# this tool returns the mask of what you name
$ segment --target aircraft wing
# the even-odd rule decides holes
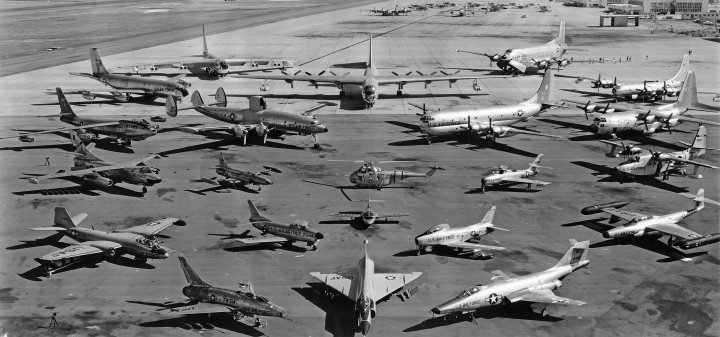
[[[224,313],[228,313],[233,311],[228,307],[221,305],[205,303],[192,303],[192,304],[169,307],[169,308],[158,309],[157,311],[162,312],[166,312],[184,314],[201,314]]]
[[[64,94],[78,94],[101,93],[115,93],[122,92],[120,93],[141,94],[146,94],[147,92],[143,90],[137,89],[125,89],[103,88],[96,89],[81,89],[63,90]]]
[[[511,130],[512,133],[526,134],[531,135],[541,136],[557,138],[563,138],[563,137],[555,135],[544,133],[532,131],[509,127],[506,127]]]
[[[469,242],[459,241],[458,242],[454,242],[445,244],[445,246],[455,248],[465,249],[486,250],[502,250],[506,249],[505,247],[497,246],[486,245],[473,243]]]
[[[678,237],[681,237],[685,239],[692,239],[701,237],[701,235],[693,231],[673,223],[660,223],[658,224],[649,225],[647,228],[662,232],[666,234]]]
[[[628,221],[632,221],[638,218],[641,218],[646,216],[644,215],[639,213],[631,212],[610,207],[611,208],[604,208],[600,210],[611,215],[624,220]]]
[[[261,236],[246,238],[238,238],[233,240],[240,242],[244,244],[253,244],[274,243],[287,242],[288,240],[282,237],[271,235],[261,235]]]
[[[513,178],[504,178],[503,181],[507,182],[511,182],[525,184],[530,184],[541,185],[545,186],[550,184],[550,182],[545,182],[537,180],[534,180],[516,177],[511,177]]]
[[[228,131],[233,129],[234,125],[223,125],[219,126],[199,127],[200,128],[184,126],[174,128],[179,131],[188,133],[197,134],[206,132],[223,131]],[[249,125],[242,125],[246,127],[249,127]]]
[[[510,280],[517,277],[517,276],[511,273],[506,273],[500,270],[495,270],[490,273],[493,275],[491,279],[495,282],[504,281]]]
[[[678,158],[668,158],[667,160],[676,162],[680,162],[698,166],[714,169],[718,169],[718,167],[716,166],[711,165],[691,160],[687,160]]]
[[[533,302],[554,304],[573,305],[578,305],[576,306],[587,304],[584,302],[580,301],[562,297],[558,296],[548,289],[543,289],[539,290],[528,291],[518,295],[519,296],[508,295],[508,297],[512,303],[519,301],[524,301]]]
[[[336,274],[324,274],[316,272],[311,272],[310,275],[354,301],[356,300],[356,291],[354,291],[356,286],[354,283],[354,278],[352,278]]]
[[[405,214],[395,213],[393,214],[380,214],[376,216],[379,218],[389,218],[400,217],[409,216],[409,214]]]
[[[364,212],[360,211],[344,211],[333,214],[328,215],[330,216],[335,217],[357,217],[359,216]]]
[[[372,297],[376,302],[401,288],[405,285],[413,281],[423,274],[420,271],[407,274],[393,273],[377,273],[373,275],[373,292]]]
[[[720,123],[706,120],[699,119],[683,116],[677,116],[678,120],[689,122],[697,123],[702,124],[707,124],[711,125],[720,126]]]
[[[296,81],[301,81],[321,83],[346,84],[354,84],[359,85],[363,84],[365,77],[363,76],[337,75],[330,75],[326,76],[320,75],[316,75],[300,74],[296,75],[292,74],[268,74],[264,75],[242,75],[234,76],[232,77],[255,79],[275,80]]]
[[[39,259],[52,262],[60,260],[104,253],[101,249],[88,245],[93,242],[98,242],[105,246],[115,249],[118,249],[122,247],[119,243],[108,241],[87,241],[73,245],[67,247],[43,256]]]
[[[115,125],[119,125],[119,122],[108,122],[102,123],[90,124],[79,126],[74,126],[68,127],[49,130],[40,131],[27,133],[23,133],[13,136],[0,137],[0,139],[4,139],[15,138],[22,136],[28,136],[32,135],[45,134],[59,132],[73,130],[86,129],[96,127]]]
[[[114,231],[117,232],[129,232],[145,236],[151,236],[156,234],[173,224],[180,220],[176,218],[163,218],[163,219],[155,221],[150,222],[145,224]]]
[[[377,76],[376,78],[379,84],[382,85],[401,84],[417,82],[438,81],[447,81],[468,80],[472,80],[486,77],[480,77],[476,75],[456,75],[450,74],[448,75],[431,75],[409,76]]]

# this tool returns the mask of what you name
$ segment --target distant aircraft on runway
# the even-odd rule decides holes
[[[323,234],[308,227],[308,222],[304,220],[294,220],[291,224],[286,224],[275,222],[261,215],[253,202],[248,200],[249,208],[251,212],[251,216],[249,220],[251,225],[261,231],[262,235],[256,237],[246,238],[236,238],[234,240],[247,245],[256,244],[281,243],[291,245],[296,241],[305,242],[312,251],[316,251],[318,242],[325,237]]]
[[[395,8],[389,9],[382,8],[377,10],[374,6],[373,9],[369,10],[368,11],[374,14],[379,14],[382,16],[393,16],[408,15],[413,10],[406,9],[404,6],[401,10],[396,3],[394,7]]]
[[[538,165],[543,155],[544,154],[539,154],[527,170],[514,170],[504,165],[500,165],[498,168],[493,170],[481,178],[481,191],[484,193],[487,187],[495,185],[508,186],[520,184],[526,184],[526,190],[529,190],[532,185],[546,186],[551,183],[527,178],[536,176],[539,172],[538,168],[548,168]]]
[[[406,285],[415,280],[423,274],[420,272],[416,272],[404,274],[400,273],[375,273],[375,268],[374,261],[368,257],[367,248],[368,241],[365,239],[365,254],[358,262],[356,269],[352,272],[344,275],[334,274],[325,274],[317,272],[311,272],[310,275],[317,279],[354,302],[355,314],[357,317],[358,329],[364,337],[368,334],[371,324],[372,318],[376,317],[376,304],[386,298],[398,292]]]

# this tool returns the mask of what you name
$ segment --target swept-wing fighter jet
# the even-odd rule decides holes
[[[136,261],[145,262],[149,259],[166,259],[169,255],[169,249],[161,246],[155,239],[156,234],[173,224],[184,225],[183,221],[176,218],[166,218],[141,225],[108,232],[89,228],[77,227],[89,214],[83,213],[70,217],[66,209],[61,207],[55,207],[54,227],[39,227],[30,229],[36,231],[52,231],[60,233],[78,242],[67,247],[36,259],[42,266],[48,278],[53,273],[79,263],[84,262],[92,256],[97,256],[101,254],[106,257],[120,256],[124,254],[134,255]]]
[[[315,106],[298,113],[268,109],[264,98],[260,96],[253,96],[249,98],[249,109],[227,108],[227,101],[224,89],[220,86],[215,93],[216,104],[205,104],[199,92],[194,91],[191,100],[193,108],[178,109],[175,101],[171,99],[166,99],[166,111],[169,116],[176,117],[179,110],[193,109],[211,118],[231,124],[226,126],[206,127],[197,128],[193,127],[179,127],[178,130],[190,133],[202,133],[218,131],[224,131],[238,138],[242,138],[243,144],[247,144],[247,134],[251,132],[263,138],[263,145],[269,133],[279,136],[286,134],[311,135],[315,140],[315,147],[319,146],[317,134],[327,132],[328,128],[319,122],[315,117],[310,115],[314,111],[323,107],[324,105]]]
[[[223,57],[210,53],[208,49],[204,24],[202,28],[203,51],[202,55],[198,55],[187,57],[180,57],[181,61],[136,65],[122,68],[131,68],[136,74],[141,70],[149,69],[151,74],[161,69],[169,69],[187,70],[194,75],[203,78],[216,79],[221,78],[229,74],[264,71],[289,68],[293,65],[292,61],[279,59],[257,59],[245,58]],[[242,67],[240,66],[250,67],[247,69],[234,69],[231,67]]]
[[[376,304],[382,300],[398,292],[406,285],[421,276],[422,272],[416,272],[404,274],[400,273],[375,273],[374,261],[369,258],[367,252],[367,247],[368,241],[365,239],[365,254],[358,262],[356,270],[350,275],[326,274],[311,271],[310,275],[337,291],[354,302],[356,315],[358,320],[358,328],[363,335],[366,336],[370,328],[372,318],[376,316]]]
[[[352,185],[337,186],[308,180],[304,179],[303,181],[315,184],[334,187],[340,189],[375,189],[380,190],[383,188],[408,188],[406,187],[387,187],[409,178],[430,178],[436,171],[445,169],[438,166],[430,167],[429,171],[425,173],[416,172],[412,172],[401,170],[385,171],[381,168],[375,165],[375,162],[367,161],[362,161],[362,166],[349,175],[349,180]],[[379,163],[385,163],[386,161],[376,162]],[[391,162],[398,162],[396,161],[388,161]]]
[[[344,96],[347,87],[352,86],[359,86],[362,90],[362,98],[368,108],[372,107],[376,102],[378,98],[378,87],[381,85],[398,85],[397,95],[401,96],[404,85],[415,82],[424,82],[426,86],[433,81],[449,81],[451,85],[458,80],[477,80],[479,76],[464,76],[452,74],[448,74],[441,71],[444,75],[425,75],[419,72],[418,75],[411,75],[412,72],[401,75],[393,72],[394,76],[389,76],[379,75],[373,59],[372,42],[372,36],[370,36],[369,43],[369,57],[364,66],[364,71],[363,75],[337,75],[333,73],[323,76],[325,70],[317,75],[307,74],[301,74],[300,70],[293,74],[289,74],[285,73],[281,75],[264,74],[256,75],[238,75],[237,77],[243,78],[286,81],[292,85],[294,81],[302,81],[309,82],[315,86],[319,83],[328,83],[336,85],[340,90],[340,96]],[[475,87],[479,89],[476,82]]]
[[[126,162],[114,164],[102,160],[91,153],[94,144],[90,144],[90,149],[86,148],[75,132],[71,129],[70,133],[75,149],[74,166],[70,168],[70,171],[61,171],[55,174],[36,176],[27,179],[32,183],[37,184],[44,180],[55,179],[63,179],[72,181],[82,185],[86,184],[96,187],[109,187],[122,182],[137,185],[142,185],[142,193],[147,193],[147,186],[152,186],[161,182],[163,180],[158,176],[159,169],[151,167],[145,165],[145,162],[158,157],[154,154],[147,157]]]
[[[478,256],[489,257],[493,255],[484,252],[488,250],[504,250],[505,247],[485,245],[474,242],[484,235],[492,233],[496,230],[502,230],[507,231],[507,229],[496,227],[492,223],[496,208],[493,205],[480,222],[466,227],[452,228],[447,224],[442,224],[434,226],[414,239],[418,250],[418,256],[424,252],[431,252],[434,248],[441,247],[446,247],[454,249],[461,253],[468,250],[472,257]]]
[[[545,73],[542,83],[534,96],[528,100],[519,104],[502,106],[495,106],[477,109],[450,110],[431,113],[427,113],[424,108],[420,119],[420,125],[422,137],[426,138],[428,144],[431,144],[432,137],[462,134],[482,136],[492,141],[499,137],[507,137],[519,134],[526,134],[559,138],[558,136],[514,128],[511,125],[531,118],[551,108],[562,106],[557,103],[553,72],[549,70]]]
[[[343,211],[330,215],[331,217],[340,218],[346,218],[352,221],[361,222],[368,226],[368,227],[377,222],[381,222],[382,221],[387,222],[391,218],[396,218],[400,217],[409,216],[409,214],[393,213],[388,214],[386,213],[378,213],[371,208],[371,202],[380,202],[383,200],[372,200],[368,198],[368,200],[355,200],[358,201],[367,201],[367,205],[364,211]]]
[[[261,231],[262,235],[255,237],[233,239],[246,245],[255,244],[280,243],[291,245],[297,241],[306,242],[308,247],[315,252],[318,248],[317,243],[324,238],[323,234],[308,227],[307,221],[301,220],[294,220],[291,224],[286,224],[275,222],[261,215],[252,201],[248,200],[251,216],[249,220],[251,225]]]
[[[548,69],[555,63],[559,67],[568,65],[571,61],[563,56],[569,48],[565,40],[565,21],[560,22],[559,36],[545,45],[525,48],[509,49],[502,55],[497,54],[491,55],[485,53],[481,53],[461,50],[456,51],[461,52],[485,56],[489,58],[491,62],[495,62],[497,66],[505,72],[514,73],[525,73],[529,70],[536,70]]]
[[[526,184],[526,190],[529,190],[532,185],[539,185],[544,186],[551,183],[527,178],[536,176],[539,172],[538,168],[549,168],[538,165],[543,155],[544,154],[539,154],[527,170],[514,170],[504,165],[500,165],[500,166],[481,178],[481,189],[484,194],[487,186],[500,185],[506,186],[520,184]]]
[[[167,80],[148,78],[118,74],[114,74],[107,71],[98,53],[96,48],[90,48],[90,58],[92,69],[92,73],[70,73],[70,74],[94,79],[110,87],[112,89],[84,89],[66,90],[67,94],[80,94],[85,98],[91,100],[102,94],[97,93],[110,93],[115,100],[121,102],[128,102],[134,94],[153,98],[160,97],[171,97],[179,101],[189,93],[187,89],[191,84],[183,80],[184,74]]]
[[[234,290],[212,286],[202,280],[192,268],[184,257],[178,256],[180,264],[189,285],[183,287],[182,292],[189,300],[184,302],[172,303],[157,311],[184,314],[207,314],[224,313],[233,315],[235,320],[239,321],[245,317],[255,318],[255,327],[263,327],[267,325],[259,316],[264,316],[285,318],[289,314],[286,310],[268,301],[265,297],[255,294],[252,284],[248,281],[241,282],[238,290]]]
[[[60,121],[67,123],[73,126],[55,129],[23,133],[19,135],[7,137],[1,137],[0,139],[14,138],[18,137],[20,141],[27,142],[32,142],[35,140],[34,135],[62,132],[72,130],[77,131],[77,137],[86,142],[97,139],[99,135],[105,135],[115,140],[119,143],[127,146],[131,145],[132,140],[143,140],[152,136],[156,135],[159,126],[150,124],[146,119],[119,120],[96,119],[78,116],[74,112],[67,100],[62,90],[58,87],[56,91],[60,107]]]
[[[264,175],[270,175],[270,172],[281,173],[279,169],[267,166],[264,166],[264,170],[257,172],[246,171],[233,168],[225,160],[222,152],[218,154],[219,163],[215,168],[217,174],[227,179],[219,179],[216,177],[209,179],[201,179],[201,181],[216,185],[218,189],[229,187],[235,188],[239,185],[257,185],[260,192],[262,185],[273,185],[272,181],[264,177]]]
[[[482,285],[478,284],[462,291],[454,298],[431,309],[431,313],[440,315],[471,313],[472,316],[476,310],[484,307],[497,306],[501,305],[506,307],[513,303],[520,301],[569,305],[584,305],[584,302],[558,296],[551,291],[559,288],[563,284],[561,280],[571,273],[590,264],[587,258],[589,241],[578,242],[570,239],[572,246],[556,265],[544,271],[523,276],[517,276],[497,270],[492,272],[493,283]],[[541,312],[545,316],[545,308]]]

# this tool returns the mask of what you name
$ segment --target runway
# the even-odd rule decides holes
[[[403,97],[395,97],[395,87],[382,87],[380,100],[372,110],[362,109],[359,99],[339,99],[337,88],[272,82],[269,92],[260,92],[260,80],[228,78],[212,82],[188,78],[209,102],[218,85],[225,87],[231,105],[246,106],[245,96],[264,94],[272,107],[298,111],[328,100],[337,104],[319,109],[317,118],[330,129],[319,137],[322,149],[313,149],[311,137],[295,136],[247,145],[173,131],[180,124],[219,125],[192,111],[161,124],[165,131],[145,141],[133,143],[132,153],[112,152],[99,147],[93,152],[103,159],[120,162],[159,152],[165,156],[148,164],[159,168],[163,182],[140,198],[137,186],[90,195],[17,195],[10,193],[39,187],[21,179],[28,174],[52,173],[70,166],[73,156],[62,137],[48,136],[29,144],[10,139],[0,141],[1,244],[6,254],[0,261],[0,332],[13,336],[178,336],[182,335],[353,336],[356,322],[350,302],[324,298],[308,272],[345,272],[358,263],[365,238],[378,272],[424,272],[417,282],[418,292],[405,302],[396,297],[379,305],[369,336],[588,336],[718,336],[718,245],[702,247],[692,262],[668,261],[664,255],[626,244],[594,248],[589,252],[590,266],[565,278],[557,294],[588,303],[579,307],[548,306],[550,316],[543,318],[526,305],[484,313],[475,324],[463,318],[433,318],[429,310],[471,285],[491,283],[491,271],[500,270],[525,275],[553,266],[570,245],[568,239],[603,241],[602,235],[578,223],[598,216],[582,216],[581,207],[617,200],[631,201],[626,210],[647,214],[663,214],[688,208],[692,201],[674,193],[705,189],[705,197],[720,201],[719,172],[705,169],[701,181],[674,176],[666,185],[605,181],[579,162],[612,167],[622,160],[604,157],[606,146],[586,136],[586,119],[578,109],[556,109],[518,126],[565,137],[558,139],[522,135],[498,140],[491,148],[484,140],[457,138],[439,140],[428,146],[414,131],[419,119],[409,102],[445,109],[458,106],[476,107],[517,102],[532,96],[542,79],[538,76],[480,80],[483,90],[475,93],[468,80],[449,87],[446,82],[406,85]],[[599,9],[565,7],[552,2],[552,13],[540,13],[534,8],[514,9],[462,18],[436,15],[373,40],[377,66],[430,72],[439,67],[488,68],[488,59],[454,52],[458,49],[500,53],[511,47],[545,43],[555,36],[560,19],[567,22],[570,45],[587,51],[572,52],[575,59],[632,56],[633,62],[571,65],[559,74],[639,79],[672,77],[684,53],[690,49],[700,91],[715,92],[720,86],[717,43],[665,33],[649,34],[646,28],[596,28]],[[208,40],[210,50],[221,55],[308,60],[424,17],[420,14],[389,18],[361,13],[368,5],[288,18],[286,10],[266,14],[265,23],[239,29],[233,21],[218,22]],[[175,250],[169,259],[139,264],[125,261],[103,262],[95,268],[79,268],[44,278],[32,277],[36,258],[58,249],[35,240],[44,236],[26,228],[52,225],[53,207],[66,207],[71,214],[88,213],[84,226],[110,230],[129,227],[164,217],[181,217],[188,226],[167,228],[163,245]],[[157,313],[158,304],[183,298],[181,290],[187,284],[175,256],[183,254],[206,283],[233,289],[246,279],[252,281],[255,291],[289,311],[292,321],[268,317],[268,326],[259,330],[223,317],[211,319],[214,329],[183,329],[183,323],[200,322],[200,318]],[[91,70],[88,59],[49,67],[43,62],[27,66],[38,69],[4,76],[0,82],[0,135],[12,134],[12,129],[57,128],[58,100],[45,89],[101,87],[100,83],[66,73]],[[400,160],[417,162],[381,164],[384,169],[423,170],[434,164],[446,168],[430,178],[402,183],[413,188],[347,192],[354,199],[383,199],[377,209],[411,214],[399,222],[364,229],[332,221],[328,214],[361,208],[333,188],[306,183],[303,179],[347,185],[347,175],[359,166],[351,160]],[[484,243],[509,247],[488,260],[428,254],[416,257],[413,237],[442,222],[458,227],[478,222],[491,206],[496,204],[495,226],[510,229],[483,238]],[[245,232],[250,214],[245,202],[253,199],[268,218],[280,221],[304,220],[325,234],[317,252],[283,248],[273,250],[240,248],[222,235]],[[195,180],[213,176],[219,150],[234,167],[254,170],[266,165],[282,169],[261,192],[193,193],[211,186]],[[154,47],[115,52],[100,52],[107,67],[162,61],[173,55],[193,55],[201,52],[199,23],[182,30],[194,38],[177,41],[161,33]],[[539,179],[552,183],[539,191],[501,190],[478,193],[480,175],[501,164],[523,169],[538,153],[544,153]],[[165,114],[163,100],[148,104],[97,102],[73,106],[78,114],[135,117]],[[367,43],[360,44],[300,68],[315,74],[336,63],[359,62],[367,58]],[[716,233],[720,209],[710,204],[682,224],[699,233]],[[669,151],[675,140],[691,141],[697,126],[684,123],[671,133],[657,134],[646,148]],[[558,77],[559,97],[586,101],[595,90],[569,78]],[[708,147],[720,148],[720,127],[708,126]],[[58,312],[59,329],[46,328],[51,313]],[[700,160],[716,167],[720,162],[713,152]],[[717,113],[695,113],[695,117],[718,121]],[[713,105],[710,94],[700,94],[700,102]]]

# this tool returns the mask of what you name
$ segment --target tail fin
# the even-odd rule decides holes
[[[54,222],[55,226],[67,228],[74,228],[87,217],[87,213],[82,213],[75,216],[71,218],[68,213],[66,209],[61,207],[55,207],[55,213]]]
[[[76,115],[72,109],[71,105],[68,102],[61,88],[57,87],[56,88],[56,92],[59,103],[60,109],[60,114],[63,115],[67,115],[73,117],[77,116]]]
[[[90,58],[92,69],[92,74],[95,76],[109,73],[104,66],[102,61],[97,51],[97,48],[91,48],[90,51]]]
[[[180,262],[181,267],[185,275],[186,279],[191,286],[204,287],[209,287],[210,285],[204,282],[195,272],[190,266],[184,257],[180,256],[178,258]]]
[[[485,215],[481,221],[480,224],[490,224],[492,223],[496,208],[496,206],[492,206],[491,208]]]
[[[91,151],[93,144],[89,145],[92,147],[88,149],[74,130],[70,130],[69,132],[72,143],[75,149],[75,155],[81,155],[87,160],[102,161],[97,157],[91,153]]]
[[[218,87],[215,94],[215,98],[216,102],[215,105],[221,107],[226,107],[227,105],[227,98],[224,90],[222,87]]]
[[[699,189],[699,190],[696,196],[693,201],[693,205],[689,212],[694,212],[692,213],[702,210],[704,207],[704,200],[705,202],[704,193],[704,189]]]
[[[706,130],[705,126],[701,125],[698,128],[698,129],[693,142],[691,146],[690,151],[694,157],[700,156],[704,154],[707,148],[706,141]]]
[[[365,241],[364,239],[364,255],[367,259],[368,256],[368,252],[367,247],[369,242],[370,241],[366,239]]]
[[[171,117],[176,117],[178,113],[177,101],[175,99],[172,95],[168,95],[166,98],[166,105],[165,103],[166,110],[166,114]]]
[[[219,162],[219,166],[224,168],[228,168],[231,166],[229,165],[228,165],[224,158],[224,156],[222,152],[220,152],[218,156]]]
[[[366,66],[367,68],[374,67],[373,55],[372,38],[372,34],[370,34],[369,41],[369,51],[368,62]]]
[[[566,43],[565,38],[565,21],[561,21],[560,25],[559,34],[555,41],[560,44],[564,44]]]
[[[572,245],[566,253],[554,267],[554,268],[558,267],[567,266],[575,267],[587,264],[589,261],[587,258],[589,247],[589,241],[578,242],[571,239],[570,241]]]
[[[685,54],[682,60],[681,66],[680,67],[678,71],[669,81],[682,81],[687,75],[690,70],[690,56],[689,54]]]
[[[530,163],[530,168],[540,167],[539,162],[540,164],[541,159],[543,156],[542,152],[541,154],[538,155],[532,163]]]
[[[205,105],[203,100],[200,94],[197,90],[195,90],[192,95],[191,98],[191,102],[193,105],[193,107],[197,107]]]
[[[678,96],[678,101],[674,104],[679,108],[690,108],[698,104],[697,88],[696,85],[695,75],[693,71],[688,71],[684,79],[683,86]]]
[[[424,175],[428,178],[429,178],[435,174],[438,170],[444,170],[444,169],[438,166],[434,166]]]
[[[554,71],[551,69],[547,69],[544,75],[543,80],[535,95],[525,103],[533,103],[548,104],[552,105],[557,104],[556,97],[555,81],[554,76]]]
[[[206,36],[204,24],[202,25],[203,43],[203,56],[205,57],[210,54],[209,53],[206,40]]]
[[[248,200],[248,202],[249,208],[251,212],[251,216],[249,220],[251,222],[256,222],[271,221],[267,218],[266,218],[260,214],[254,203],[250,200]]]

